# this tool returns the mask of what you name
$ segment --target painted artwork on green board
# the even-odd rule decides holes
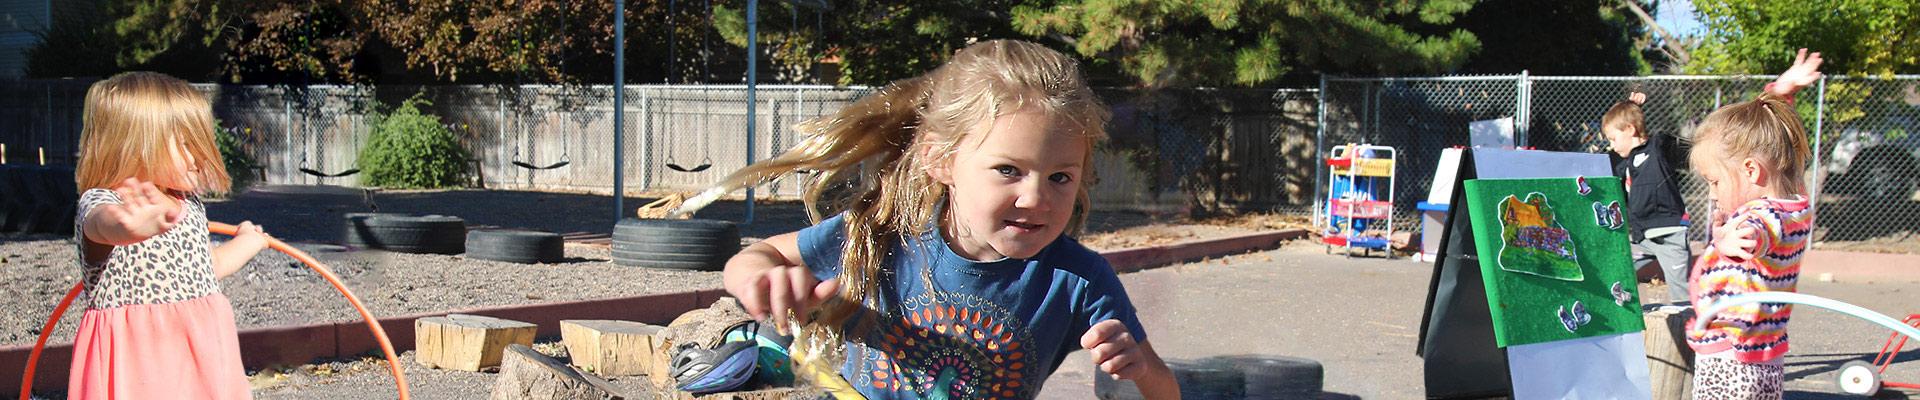
[[[1640,331],[1644,330],[1628,235],[1629,223],[1620,209],[1626,194],[1617,177],[1467,180],[1463,183],[1480,266],[1489,298],[1498,345],[1502,347]]]

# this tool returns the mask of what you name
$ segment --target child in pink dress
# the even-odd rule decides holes
[[[267,244],[263,229],[245,221],[235,239],[213,249],[200,194],[228,191],[229,182],[214,140],[210,102],[182,80],[151,72],[129,72],[95,83],[86,94],[82,135],[83,152],[75,175],[82,193],[78,202],[75,232],[87,306],[75,338],[68,396],[73,399],[158,398],[203,399],[250,399],[250,390],[241,361],[232,307],[215,282],[242,267]]]

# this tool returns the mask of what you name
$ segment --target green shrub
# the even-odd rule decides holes
[[[466,173],[468,154],[453,134],[443,126],[437,116],[420,113],[419,106],[431,106],[430,101],[417,95],[402,103],[390,112],[375,112],[372,116],[373,130],[357,160],[364,185],[393,188],[437,188],[455,186]]]
[[[255,183],[256,176],[253,169],[258,165],[257,161],[241,147],[239,138],[233,134],[232,129],[224,126],[216,119],[215,124],[216,145],[231,183],[230,193],[238,193]]]

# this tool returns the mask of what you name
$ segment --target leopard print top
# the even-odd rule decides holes
[[[184,214],[176,226],[164,233],[132,245],[114,247],[105,260],[89,263],[84,258],[86,241],[82,223],[94,207],[106,204],[122,204],[115,192],[104,189],[90,189],[82,194],[78,200],[75,224],[75,237],[80,256],[76,257],[84,270],[83,283],[91,308],[107,308],[143,304],[161,304],[189,300],[217,293],[219,289],[214,276],[205,207],[198,198],[190,197],[183,201]]]

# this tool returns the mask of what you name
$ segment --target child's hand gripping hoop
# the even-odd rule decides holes
[[[330,269],[304,252],[276,239],[267,238],[269,247],[292,257],[308,266],[334,286],[359,313],[366,322],[385,355],[391,373],[395,379],[399,399],[406,400],[410,398],[407,382],[395,352],[383,328],[357,297],[346,287]],[[30,353],[22,380],[20,400],[30,399],[35,367],[46,342],[67,308],[83,289],[82,283],[77,283],[57,305],[48,321],[43,327],[33,349]],[[237,234],[237,226],[215,222],[208,222],[210,233],[230,236]]]

